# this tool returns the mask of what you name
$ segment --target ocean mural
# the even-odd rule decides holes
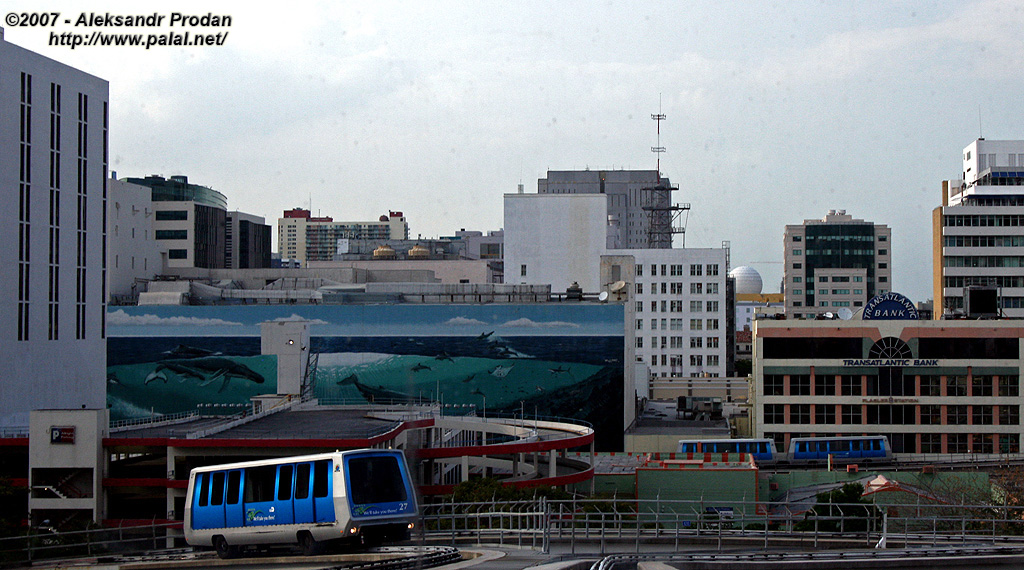
[[[260,322],[303,319],[311,322],[311,351],[319,356],[314,395],[324,402],[443,402],[449,409],[515,415],[575,418],[595,425],[599,449],[621,450],[623,425],[623,309],[622,305],[552,304],[517,305],[306,305],[167,307],[115,307],[108,312],[108,401],[113,419],[192,410],[201,404],[224,410],[247,403],[253,395],[276,392],[276,357],[260,355]]]

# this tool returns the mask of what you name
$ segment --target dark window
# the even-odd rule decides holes
[[[239,503],[239,494],[241,478],[241,471],[236,471],[228,472],[227,487],[227,504],[232,505]]]
[[[938,359],[947,358],[954,353],[958,359],[1001,359],[1014,360],[1019,358],[1019,339],[1013,338],[919,338],[918,358],[927,359]]]
[[[357,504],[385,503],[403,501],[407,500],[407,494],[405,484],[397,458],[393,456],[380,456],[376,457],[361,457],[350,459],[347,463],[349,480],[352,492],[352,503]]]
[[[314,473],[313,494],[314,498],[328,497],[329,485],[329,478],[331,474],[329,460],[322,460],[314,463]]]
[[[1017,397],[1019,394],[1019,375],[1004,375],[999,377],[999,397]]]
[[[836,418],[835,405],[827,404],[815,404],[815,423],[821,425],[832,425],[836,423]]]
[[[946,391],[946,397],[955,396],[967,396],[967,376],[947,376],[946,383],[947,386]]]
[[[965,453],[969,452],[967,434],[963,433],[951,433],[947,435],[947,449],[948,453]]]
[[[765,423],[772,424],[776,424],[785,423],[784,404],[766,404],[764,408],[765,414]]]
[[[810,424],[811,413],[810,410],[810,404],[790,404],[790,423],[795,424]]]
[[[793,359],[846,359],[863,357],[863,341],[859,338],[765,338],[763,343],[764,349],[764,358]]]
[[[924,375],[920,377],[920,396],[941,396],[941,377],[933,375]]]
[[[1001,405],[999,408],[999,425],[1019,425],[1019,405]]]
[[[279,476],[277,500],[291,500],[293,465],[282,465],[279,469]]]
[[[186,254],[188,253],[186,249],[169,249],[168,252],[168,259],[187,259],[188,255]]]
[[[784,395],[784,375],[766,375],[764,377],[764,395]]]
[[[169,211],[155,211],[155,221],[182,221],[188,219],[188,210],[171,210]]]
[[[842,420],[843,424],[858,424],[862,423],[862,412],[861,414],[862,406],[860,405],[844,405],[842,407]]]
[[[225,472],[217,472],[212,475],[212,491],[210,504],[215,506],[224,504],[224,492]]]
[[[811,384],[809,375],[790,375],[790,395],[794,395],[809,396],[811,393]]]
[[[834,396],[836,383],[835,380],[835,376],[831,375],[815,375],[815,396]]]
[[[951,405],[947,407],[947,424],[952,425],[967,425],[968,410],[968,406],[964,405]]]
[[[921,405],[921,425],[941,425],[941,406],[937,405]]]
[[[307,463],[303,463],[298,465],[296,469],[295,492],[295,499],[306,499],[309,495],[310,469],[310,465]]]
[[[993,421],[993,406],[987,405],[972,405],[972,423],[975,425],[992,425]]]
[[[249,503],[254,502],[263,502],[274,500],[275,482],[277,471],[276,466],[262,466],[260,467],[253,467],[245,469],[245,502]]]
[[[207,474],[203,473],[197,476],[197,482],[196,484],[199,490],[199,506],[204,507],[208,505],[209,497],[209,489],[208,485],[209,481]]]
[[[993,395],[993,380],[991,376],[981,375],[983,376],[973,376],[971,381],[972,389],[972,397],[989,397]]]
[[[858,375],[843,375],[841,378],[841,395],[846,396],[858,396],[862,395],[862,378]]]
[[[155,238],[159,240],[178,240],[187,239],[187,230],[155,230]]]

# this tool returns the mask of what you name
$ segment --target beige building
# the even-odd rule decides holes
[[[800,225],[786,225],[784,241],[784,289],[787,314],[794,318],[812,318],[825,313],[838,313],[845,309],[855,312],[864,306],[869,299],[892,290],[891,247],[891,231],[888,226],[854,218],[843,210],[831,210],[821,220],[806,220]]]

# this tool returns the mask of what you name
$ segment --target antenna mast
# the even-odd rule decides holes
[[[656,121],[657,127],[657,146],[652,147],[651,151],[657,155],[657,168],[656,172],[660,184],[660,154],[666,151],[665,147],[661,146],[660,141],[660,122],[666,119],[666,115],[662,113],[662,97],[659,93],[659,112],[656,114],[651,114],[651,118]]]

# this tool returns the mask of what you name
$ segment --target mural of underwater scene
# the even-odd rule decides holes
[[[275,392],[276,382],[273,357],[260,357],[259,324],[268,320],[310,320],[313,352],[320,354],[315,395],[325,402],[438,401],[457,406],[474,406],[482,412],[565,417],[591,422],[597,431],[597,448],[610,451],[622,449],[623,413],[623,309],[622,305],[552,304],[519,305],[219,306],[189,307],[119,307],[108,315],[109,402],[114,416],[121,416],[120,408],[148,414],[154,399],[169,400],[178,408],[198,402],[245,403],[252,395]],[[264,377],[263,384],[239,366],[227,366],[228,359]]]

